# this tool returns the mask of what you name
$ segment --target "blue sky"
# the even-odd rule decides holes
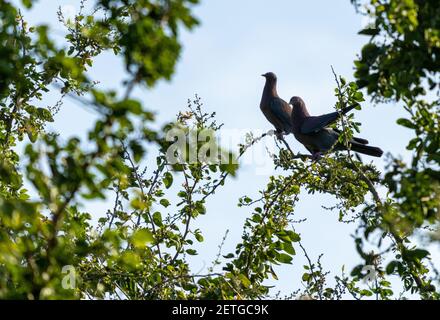
[[[260,75],[271,70],[278,75],[278,92],[287,102],[292,95],[302,96],[313,115],[331,111],[335,102],[334,91],[335,84],[330,66],[347,79],[352,79],[354,59],[367,38],[356,34],[362,28],[363,18],[356,14],[349,0],[315,1],[212,0],[202,2],[194,11],[202,24],[192,32],[183,32],[181,38],[184,49],[171,82],[162,81],[154,89],[137,88],[133,94],[143,101],[146,108],[156,112],[159,124],[172,120],[179,111],[184,109],[187,99],[193,97],[196,93],[202,97],[207,112],[217,111],[217,120],[225,124],[224,129],[257,130],[266,131],[272,128],[261,113],[259,106],[264,80]],[[252,163],[241,166],[237,179],[232,180],[207,203],[208,214],[199,218],[197,226],[204,230],[205,242],[198,247],[200,254],[191,261],[194,272],[205,271],[216,254],[218,245],[226,229],[230,230],[223,253],[232,252],[241,236],[243,222],[250,214],[249,210],[237,208],[236,204],[239,197],[246,194],[252,196],[265,187],[269,176],[258,171]],[[296,226],[312,259],[316,260],[320,253],[325,253],[322,261],[325,268],[339,274],[343,264],[349,270],[360,261],[351,237],[356,226],[338,223],[338,213],[322,210],[322,205],[330,206],[336,201],[328,195],[310,195],[303,193],[296,208],[296,219],[308,218],[306,222]],[[361,111],[356,111],[356,119],[362,123],[362,136],[385,151],[408,158],[405,146],[410,136],[410,131],[396,125],[396,120],[404,115],[400,107],[392,104],[375,106],[366,100]],[[63,137],[74,135],[83,136],[95,117],[71,100],[67,100],[49,129],[61,132]],[[120,89],[125,70],[121,62],[107,53],[97,59],[91,73],[103,88]],[[78,1],[41,1],[25,16],[30,22],[51,23],[54,29],[54,36],[62,39],[62,29],[56,22],[56,10],[58,6],[77,6]],[[293,265],[285,265],[275,268],[281,280],[273,284],[285,294],[302,287],[300,280],[303,265],[306,261],[298,247]],[[104,213],[111,203],[92,203],[85,208]],[[307,152],[291,135],[287,140],[295,151]],[[383,168],[385,156],[381,159],[364,157],[364,161],[373,161],[379,168]],[[43,104],[53,104],[57,96],[51,93]],[[262,153],[260,162],[270,161],[267,154]]]

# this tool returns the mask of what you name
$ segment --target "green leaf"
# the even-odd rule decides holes
[[[40,118],[42,120],[49,122],[53,122],[54,120],[50,111],[44,108],[37,108],[36,110],[38,118]]]
[[[414,249],[409,252],[411,256],[412,256],[420,260],[424,258],[430,254],[429,251],[422,249]]]
[[[300,235],[296,233],[293,231],[290,230],[286,232],[288,233],[288,234],[291,240],[291,241],[295,242],[299,242],[301,239]]]
[[[130,140],[129,146],[133,154],[134,161],[138,163],[141,160],[145,153],[145,151],[141,144],[137,141],[136,140],[132,140],[131,142]]]
[[[160,227],[163,225],[161,213],[160,212],[157,212],[153,213],[153,220],[154,224]]]
[[[186,252],[187,254],[192,255],[197,255],[197,251],[193,249],[187,249]]]
[[[141,199],[137,198],[134,198],[130,203],[132,207],[136,210],[143,210],[147,208],[147,203]]]
[[[354,94],[354,99],[358,102],[366,101],[365,100],[363,96],[363,93],[358,91]]]
[[[123,253],[122,252],[121,259],[126,266],[127,267],[130,269],[137,269],[140,265],[141,261],[139,256],[133,252],[129,251],[127,251]]]
[[[32,7],[32,0],[22,0],[23,5],[27,8],[28,8],[28,9]]]
[[[397,124],[398,124],[405,127],[412,129],[416,129],[417,127],[416,125],[409,120],[404,118],[401,118],[397,120]]]
[[[293,258],[289,255],[288,254],[280,253],[277,258],[277,262],[278,261],[282,263],[290,264]]]
[[[283,247],[285,252],[286,252],[291,255],[295,255],[296,254],[295,250],[290,242],[284,242]]]
[[[204,240],[204,238],[200,232],[197,232],[193,235],[195,235],[195,237],[198,242],[203,242]]]
[[[380,30],[376,28],[366,28],[358,32],[359,35],[363,35],[374,36],[379,34]]]
[[[204,214],[206,213],[206,209],[204,205],[204,202],[200,201],[196,201],[198,202],[195,202],[195,209],[198,213],[203,215]]]
[[[370,291],[365,289],[360,291],[360,295],[365,296],[371,296],[374,294]]]
[[[170,172],[166,172],[164,175],[163,182],[166,188],[169,189],[171,186],[173,182],[173,176]]]
[[[286,231],[281,231],[277,233],[276,234],[277,237],[285,242],[291,242],[291,239],[289,233],[288,235]]]
[[[30,141],[33,143],[35,142],[38,136],[38,133],[33,124],[29,123],[27,123],[25,127],[26,132]]]
[[[187,197],[187,193],[184,191],[179,191],[177,195],[182,198],[186,198]]]
[[[418,138],[412,138],[414,139],[410,140],[406,148],[408,149],[406,150],[412,150],[416,148],[420,141],[420,138],[416,137]]]
[[[392,274],[397,266],[398,263],[399,262],[394,260],[392,261],[387,265],[386,269],[386,273],[390,275],[391,274]]]
[[[439,165],[440,163],[440,154],[431,154],[433,155],[429,155],[427,158],[428,161],[434,161],[438,163]]]
[[[254,214],[252,217],[252,221],[257,222],[255,223],[260,223],[262,221],[262,217],[258,214]]]
[[[247,204],[253,201],[252,200],[252,199],[246,196],[246,197],[243,198],[243,202]]]
[[[345,86],[346,82],[347,83],[346,79],[341,76],[340,75],[339,79],[341,83],[341,86]]]
[[[273,269],[274,268],[270,267],[270,270],[269,270],[273,278],[273,279],[278,280],[278,276],[277,275]]]
[[[124,113],[128,111],[136,115],[137,115],[141,114],[142,110],[142,106],[140,102],[131,99],[127,99],[114,104],[113,106],[113,110]]]
[[[243,286],[247,288],[251,286],[251,282],[245,275],[241,274],[239,274],[238,277],[243,285]]]
[[[171,204],[170,203],[167,199],[163,198],[164,199],[161,199],[159,203],[166,208],[167,207]]]
[[[135,232],[132,236],[131,241],[134,247],[140,249],[144,248],[148,245],[146,244],[153,242],[154,240],[153,236],[150,230],[143,228],[144,229],[139,229],[135,231]]]

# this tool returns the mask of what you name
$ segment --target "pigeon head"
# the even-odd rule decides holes
[[[276,75],[272,72],[268,72],[264,74],[261,75],[266,78],[266,80],[275,82],[277,79]]]
[[[297,96],[295,96],[291,98],[289,104],[290,104],[294,107],[305,107],[305,104],[303,100],[301,100],[303,99]]]
[[[295,96],[290,99],[289,104],[293,107],[292,110],[292,117],[293,115],[300,116],[310,116],[306,107],[305,103],[302,98],[298,97],[299,96]]]

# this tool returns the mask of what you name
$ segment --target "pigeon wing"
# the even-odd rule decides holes
[[[357,106],[357,104],[354,104],[345,108],[340,111],[337,111],[319,116],[313,116],[307,117],[303,120],[303,124],[301,126],[301,133],[305,134],[309,134],[320,130],[332,124],[338,119],[340,115],[347,113]]]
[[[282,125],[283,129],[288,132],[292,131],[291,114],[291,107],[285,102],[281,99],[273,99],[270,104],[270,109],[273,114],[278,120]]]

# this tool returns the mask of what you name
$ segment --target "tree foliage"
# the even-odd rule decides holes
[[[256,198],[244,195],[238,199],[239,212],[246,214],[242,237],[233,252],[224,253],[220,243],[217,257],[206,274],[195,274],[190,267],[191,257],[197,254],[196,243],[204,241],[203,231],[193,226],[198,217],[208,214],[207,203],[238,169],[237,159],[267,136],[255,137],[249,133],[237,156],[217,146],[215,138],[221,127],[214,114],[205,114],[200,97],[189,100],[187,109],[160,130],[153,129],[154,115],[130,94],[135,86],[152,87],[161,79],[171,79],[181,50],[179,31],[183,28],[192,29],[199,23],[191,12],[198,0],[99,0],[89,12],[83,0],[73,21],[66,20],[61,11],[57,14],[66,31],[65,43],[55,42],[47,25],[29,26],[20,10],[8,1],[0,0],[0,142],[2,150],[0,157],[0,298],[31,299],[76,299],[80,298],[145,299],[250,299],[275,297],[267,283],[268,279],[278,280],[275,265],[296,263],[296,256],[302,253],[308,261],[301,279],[295,279],[298,289],[291,296],[318,299],[366,298],[389,299],[414,294],[426,299],[439,299],[439,275],[427,249],[414,245],[414,235],[425,232],[426,227],[438,227],[440,202],[439,103],[438,97],[439,13],[435,1],[368,1],[367,13],[373,16],[374,25],[360,32],[370,37],[356,63],[355,82],[350,82],[335,74],[335,109],[356,103],[365,106],[363,88],[374,101],[398,102],[408,113],[408,118],[397,121],[415,133],[407,148],[413,156],[410,165],[391,155],[388,169],[382,173],[372,164],[364,163],[352,151],[329,153],[318,161],[292,151],[285,141],[277,141],[278,151],[273,157],[274,166],[283,173],[272,176]],[[302,197],[314,193],[331,194],[338,203],[330,209],[341,223],[355,223],[358,227],[353,241],[362,261],[352,270],[335,275],[325,270],[320,257],[310,257],[301,240],[301,222],[294,219],[296,205]],[[96,113],[97,117],[85,140],[75,136],[63,141],[57,133],[46,130],[46,124],[53,121],[66,96],[72,97],[81,106]],[[105,52],[119,56],[127,69],[123,87],[113,91],[103,90],[89,77],[95,58]],[[347,144],[354,133],[360,131],[360,125],[351,115],[342,117],[337,126],[341,131],[341,142]],[[82,211],[83,206],[95,200],[105,201],[109,208],[105,213]],[[362,284],[366,265],[378,276],[368,285]],[[53,106],[43,107],[48,92],[59,95],[60,100]],[[390,276],[396,276],[403,283],[403,293],[391,286]],[[34,1],[23,0],[21,5],[31,10]],[[155,166],[145,166],[147,157],[155,157]],[[74,266],[74,277],[70,279],[65,267]],[[361,3],[352,0],[360,11]]]

